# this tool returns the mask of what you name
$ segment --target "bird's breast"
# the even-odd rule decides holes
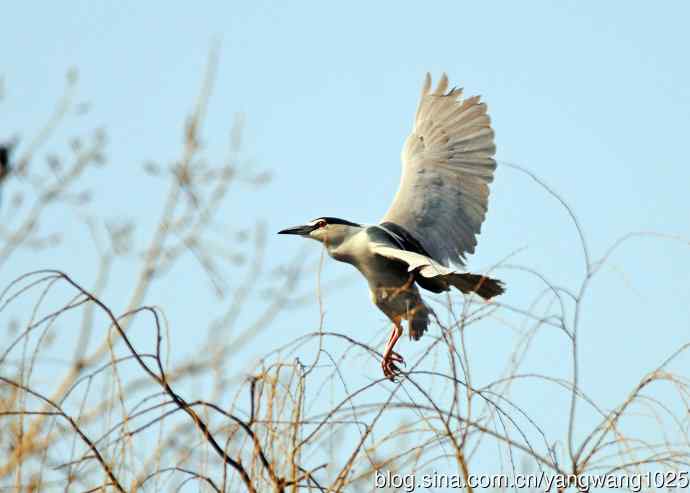
[[[359,234],[344,242],[336,248],[329,248],[329,254],[336,260],[349,263],[358,269],[367,280],[371,290],[384,293],[387,289],[398,287],[407,281],[408,275],[405,265],[374,253],[371,248],[371,242],[366,234]]]

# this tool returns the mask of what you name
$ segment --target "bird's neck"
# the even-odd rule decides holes
[[[366,249],[367,245],[366,236],[364,232],[364,228],[359,226],[342,226],[338,231],[333,234],[329,234],[328,238],[323,242],[330,256],[337,260],[353,264],[358,257],[362,250]]]

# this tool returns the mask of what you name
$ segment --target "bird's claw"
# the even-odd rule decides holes
[[[395,382],[395,378],[401,374],[401,370],[396,363],[406,365],[403,357],[398,353],[391,351],[389,354],[383,357],[381,364],[384,376],[390,380],[390,381]]]
[[[396,365],[390,360],[385,360],[382,362],[382,366],[384,377],[388,378],[390,381],[395,382],[395,377],[400,374],[400,368]]]
[[[392,351],[391,352],[389,358],[390,359],[395,362],[398,363],[403,364],[401,365],[406,366],[406,363],[404,359],[399,353]]]

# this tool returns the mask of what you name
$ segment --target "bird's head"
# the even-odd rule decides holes
[[[361,230],[362,225],[334,217],[320,217],[309,222],[304,225],[284,229],[278,232],[278,234],[291,234],[313,239],[322,243],[329,249],[336,248],[346,240]]]

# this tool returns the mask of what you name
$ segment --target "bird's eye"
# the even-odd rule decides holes
[[[327,224],[328,223],[324,220],[320,220],[317,224],[318,228],[322,228],[326,226]]]

